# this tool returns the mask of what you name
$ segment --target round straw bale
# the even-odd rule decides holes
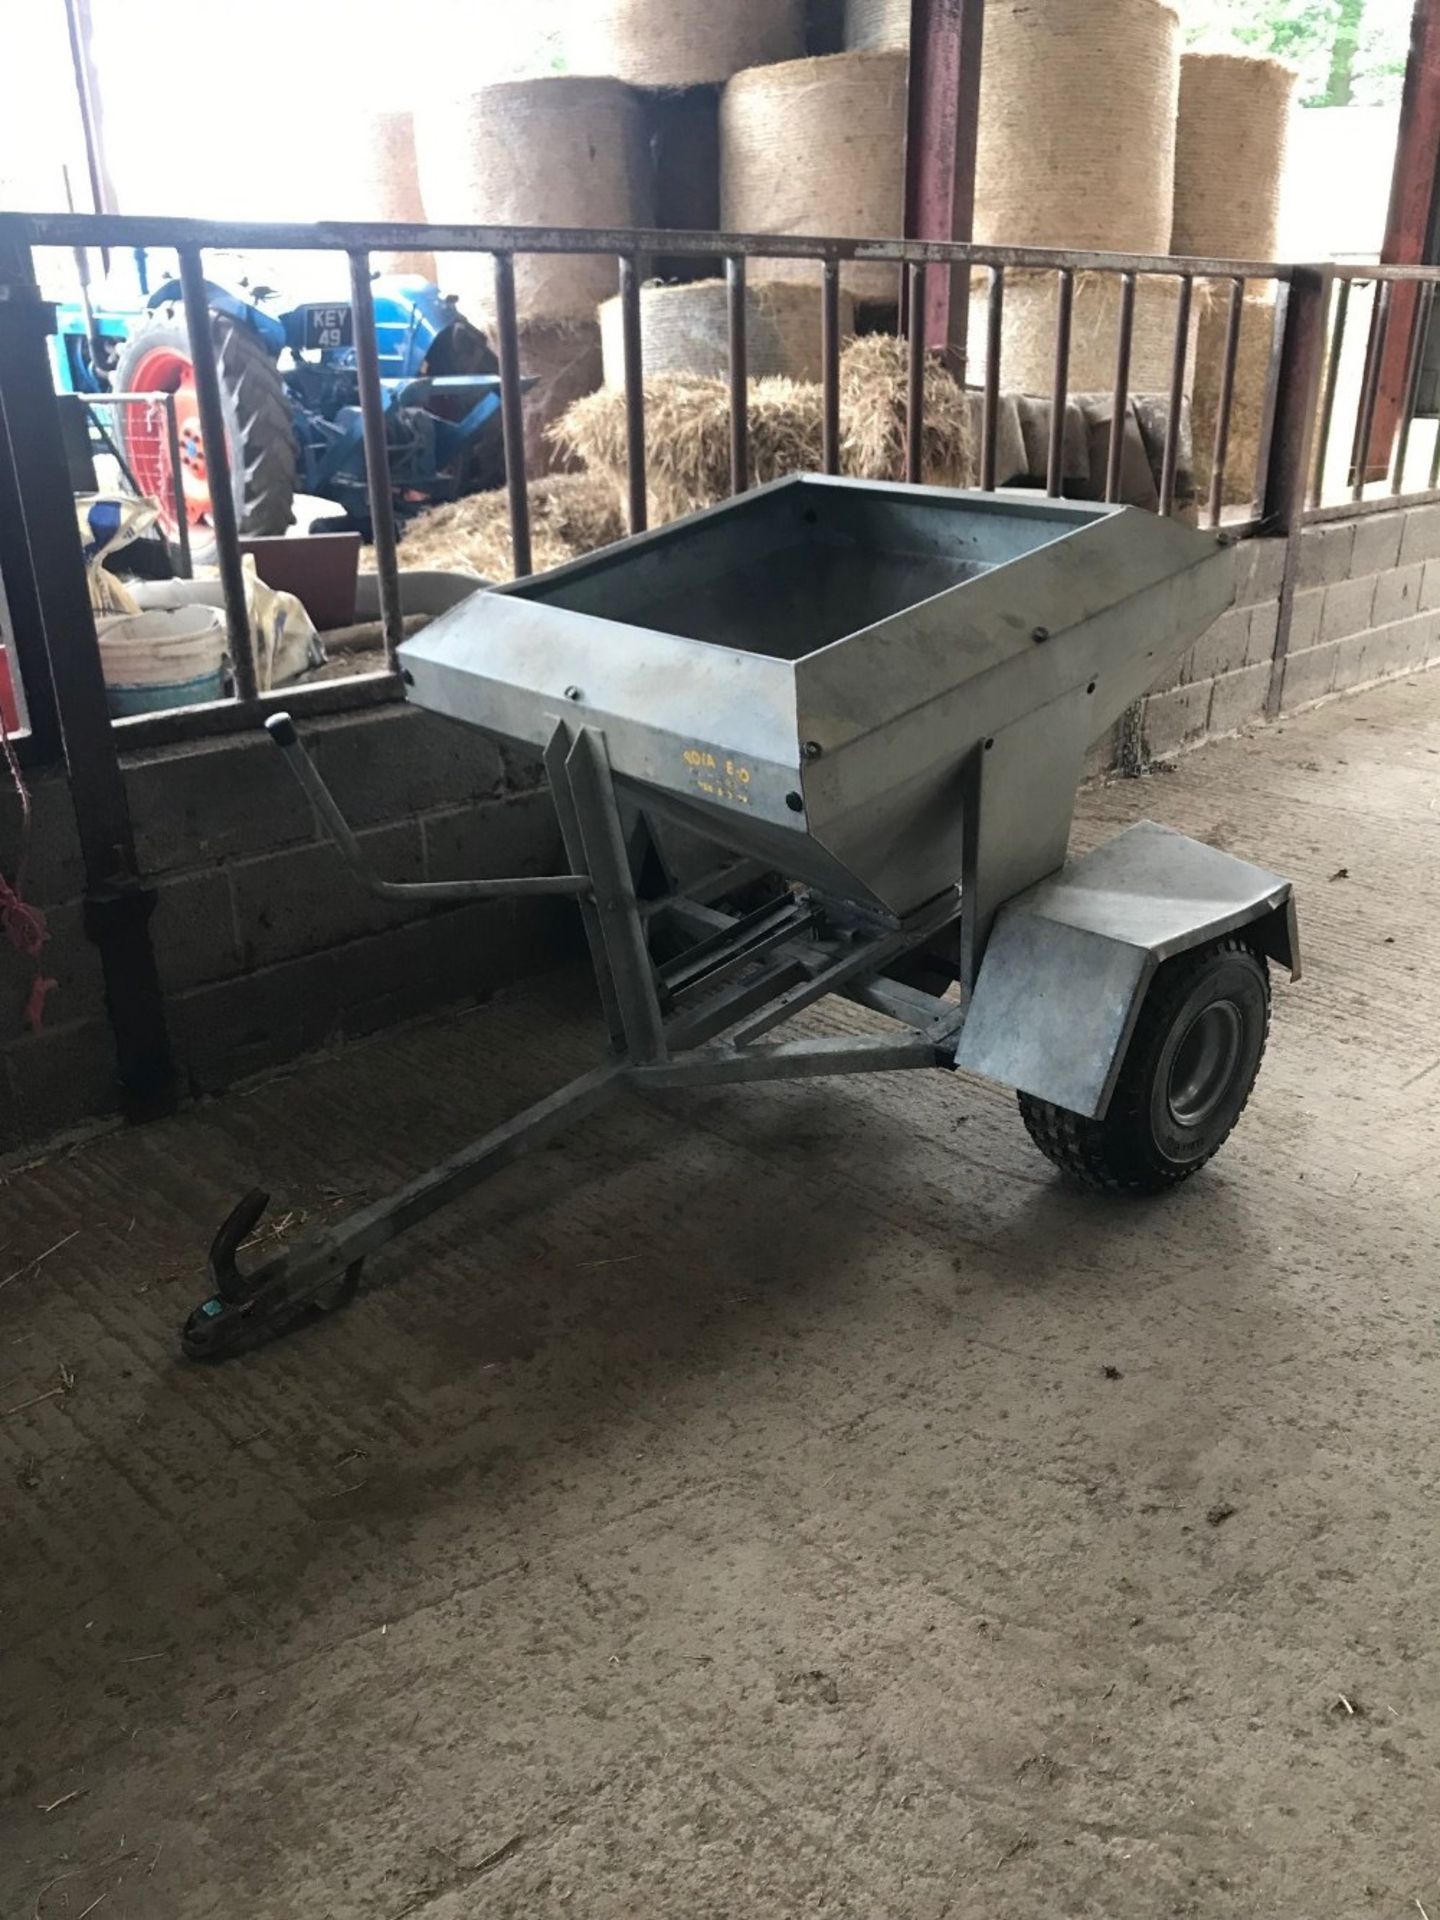
[[[1281,192],[1296,71],[1274,58],[1225,53],[1190,53],[1182,59],[1178,110],[1172,250],[1177,254],[1269,261],[1277,251]]]
[[[663,373],[646,378],[647,464],[652,518],[657,524],[722,500],[731,494],[729,383],[717,377]],[[864,336],[843,349],[840,368],[843,471],[863,478],[904,479],[907,360],[906,343],[889,336]],[[750,478],[754,484],[819,468],[823,459],[822,390],[818,385],[777,378],[752,380],[749,391]],[[971,477],[971,405],[953,377],[936,361],[927,363],[925,389],[924,479],[935,484],[965,485]],[[576,403],[554,431],[565,451],[584,460],[587,471],[606,478],[618,503],[626,484],[626,423],[624,394],[608,388]]]
[[[1250,505],[1258,495],[1257,473],[1274,336],[1276,301],[1272,287],[1247,292],[1243,303],[1227,451],[1223,505]],[[1199,326],[1193,396],[1194,460],[1197,486],[1202,504],[1207,501],[1214,468],[1214,448],[1219,412],[1229,311],[1229,283],[1215,283],[1215,295],[1202,310]]]
[[[409,569],[453,569],[473,571],[485,580],[500,581],[514,577],[507,491],[501,490],[472,495],[430,509],[414,517],[403,530],[399,550],[400,566]],[[587,473],[552,474],[533,483],[529,490],[532,557],[536,571],[544,571],[623,537],[625,530],[614,487],[604,479]]]
[[[646,375],[669,372],[726,376],[729,366],[727,286],[720,280],[649,287],[640,293],[643,360]],[[814,286],[772,280],[746,289],[746,361],[751,377],[781,376],[816,381],[822,374],[820,298]],[[625,385],[622,309],[618,297],[600,308],[605,384],[622,389]],[[853,300],[841,293],[841,337],[853,333]]]
[[[911,0],[845,0],[844,23],[844,45],[850,50],[905,49],[909,46],[911,11]]]
[[[360,128],[355,165],[355,216],[359,220],[392,223],[424,223],[426,216],[419,181],[413,114],[404,111],[380,112],[367,116]],[[372,264],[378,271],[415,276],[433,281],[437,275],[433,253],[414,251],[372,255]]]
[[[1054,389],[1056,327],[1058,314],[1058,275],[1048,270],[1009,270],[1005,279],[1000,383],[1003,390],[1049,397]],[[1118,273],[1080,272],[1075,275],[1068,385],[1069,392],[1114,392],[1122,285]],[[1168,276],[1138,275],[1128,390],[1166,395],[1170,391],[1179,299],[1179,282]],[[987,274],[974,275],[969,324],[969,379],[983,382],[987,363],[986,310]],[[1186,368],[1193,371],[1196,318],[1205,300],[1204,283],[1196,283]]]
[[[900,53],[871,51],[800,60],[739,73],[725,86],[721,109],[722,225],[729,230],[862,238],[897,238],[903,227],[903,171],[907,93],[907,59]],[[858,299],[887,300],[896,297],[897,270],[889,265],[847,265],[843,282]],[[748,272],[753,280],[817,281],[821,275],[819,262],[751,259]]]
[[[643,114],[637,94],[612,79],[556,76],[494,84],[457,100],[437,102],[417,114],[416,134],[424,201],[431,220],[452,223],[624,228],[652,224],[653,188]],[[515,262],[517,303],[522,320],[594,320],[597,305],[617,289],[617,267],[613,256],[519,254]],[[477,322],[494,313],[490,261],[479,255],[448,255],[439,263],[442,281]]]
[[[1170,250],[1179,69],[1179,19],[1163,0],[989,0],[986,10],[977,161],[975,236],[978,243],[1160,253]]]
[[[792,59],[804,53],[804,0],[583,0],[567,33],[568,64],[573,72],[608,74],[639,87],[682,87],[724,80],[741,69]]]

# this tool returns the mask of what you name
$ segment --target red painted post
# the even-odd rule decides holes
[[[979,98],[983,45],[984,0],[912,0],[908,125],[907,129],[904,230],[905,238],[967,242],[973,238]],[[941,353],[956,376],[964,379],[970,291],[970,268],[933,268],[926,277],[924,338],[927,348]]]
[[[1440,0],[1415,0],[1386,233],[1380,257],[1382,264],[1423,264],[1430,255],[1429,239],[1440,165]],[[1414,285],[1395,285],[1375,410],[1369,436],[1365,480],[1385,478],[1403,403],[1408,344],[1418,291]]]

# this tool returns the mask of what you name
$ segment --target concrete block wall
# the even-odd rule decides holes
[[[1350,689],[1440,664],[1440,505],[1423,505],[1310,526],[1301,535],[1291,621],[1281,674],[1279,711],[1283,716]],[[1143,713],[1143,744],[1148,757],[1160,758],[1259,721],[1265,716],[1275,658],[1285,557],[1284,541],[1258,540],[1245,543],[1237,604],[1190,650],[1176,674],[1147,697]]]
[[[204,1093],[333,1041],[365,1035],[412,1015],[483,994],[579,950],[574,908],[546,900],[405,912],[373,901],[351,879],[270,743],[247,737],[126,756],[125,773],[142,871],[159,892],[152,928],[183,1092]],[[313,723],[306,737],[377,868],[391,879],[448,878],[555,870],[562,856],[552,808],[535,759],[506,754],[474,731],[399,707]],[[40,1034],[22,1029],[31,971],[0,944],[0,1157],[41,1145],[78,1121],[115,1112],[118,1103],[99,958],[83,932],[83,869],[65,782],[53,774],[36,782],[27,895],[50,916],[44,971],[57,981]],[[1440,662],[1440,506],[1420,506],[1307,528],[1301,539],[1288,653],[1282,667],[1281,711],[1286,714],[1355,686]],[[1238,600],[1142,704],[1142,750],[1158,759],[1263,719],[1274,669],[1286,543],[1259,539],[1243,546]],[[19,805],[0,791],[0,872],[15,873]],[[1089,758],[1092,773],[1114,767],[1121,754],[1119,730]]]
[[[351,879],[302,793],[268,740],[245,737],[126,755],[125,774],[141,869],[159,895],[151,926],[183,1093],[204,1093],[328,1043],[363,1035],[429,1009],[474,998],[569,957],[579,936],[573,907],[547,900],[402,910],[373,900]],[[554,871],[563,864],[558,832],[537,759],[504,752],[471,729],[400,707],[316,722],[305,730],[317,759],[378,870],[389,879],[419,880]],[[57,981],[38,1035],[23,1027],[32,969],[0,944],[0,1157],[37,1147],[69,1126],[118,1109],[100,960],[82,925],[83,868],[67,786],[57,774],[36,780],[26,895],[46,911],[51,933],[42,971]],[[13,794],[0,795],[0,872],[15,873],[20,810]]]
[[[1285,562],[1285,542],[1277,540],[1246,541],[1240,552],[1237,603],[1185,654],[1178,667],[1146,699],[1142,719],[1144,750],[1148,758],[1163,758],[1209,737],[1219,737],[1260,719],[1265,710],[1280,618],[1280,598]]]
[[[1364,684],[1413,672],[1440,662],[1440,505],[1426,505],[1308,528],[1302,540],[1290,640],[1284,671],[1281,710],[1286,714]]]

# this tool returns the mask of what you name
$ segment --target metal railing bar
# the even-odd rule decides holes
[[[146,749],[200,739],[218,739],[254,729],[257,718],[283,708],[302,718],[365,710],[394,703],[404,694],[400,674],[388,670],[337,680],[290,684],[259,694],[255,710],[245,711],[234,700],[190,706],[116,719],[112,723],[117,748],[125,751]]]
[[[399,574],[397,540],[389,464],[389,455],[368,254],[356,252],[349,255],[352,308],[352,329],[362,421],[365,466],[372,539],[386,657],[392,667],[405,633]]]
[[[1423,283],[1417,295],[1412,313],[1401,415],[1390,488],[1393,497],[1401,493],[1423,370],[1423,356],[1435,290],[1433,283]],[[1440,433],[1437,433],[1437,450],[1440,450]]]
[[[1212,456],[1212,471],[1209,501],[1209,516],[1211,529],[1219,528],[1222,518],[1236,374],[1244,308],[1245,281],[1237,277],[1231,287],[1221,373],[1221,381]]]
[[[746,263],[743,256],[731,255],[726,261],[731,493],[736,496],[749,489],[749,435],[748,402],[749,395],[746,292]]]
[[[840,351],[840,268],[838,262],[827,259],[822,270],[822,463],[826,475],[839,475],[841,465],[840,437],[839,355]]]
[[[1321,524],[1334,521],[1344,521],[1397,510],[1396,499],[1388,493],[1356,502],[1349,499],[1323,506],[1308,508],[1304,516],[1304,524]],[[1440,504],[1440,486],[1402,496],[1405,507]]]
[[[923,477],[925,341],[926,266],[918,262],[908,268],[908,345],[906,423],[906,481],[911,484],[919,484]]]
[[[184,494],[182,463],[175,395],[167,392],[163,397],[166,424],[167,446],[175,505],[176,523],[175,541],[179,551],[179,577],[193,579],[194,571],[188,512]]]
[[[1046,488],[1048,497],[1059,498],[1063,495],[1065,433],[1067,409],[1074,287],[1074,271],[1067,267],[1059,269],[1057,279],[1057,304],[1054,361]]]
[[[233,666],[236,696],[242,705],[253,712],[258,691],[253,642],[240,550],[237,506],[220,389],[215,339],[202,260],[197,248],[183,248],[179,261],[182,296],[190,343],[196,399],[205,455],[211,519],[215,537],[217,566],[223,590],[228,642]]]
[[[627,493],[627,528],[631,536],[645,532],[648,525],[646,428],[643,345],[639,269],[634,255],[624,255],[619,263],[626,421]]]
[[[1388,340],[1389,315],[1391,300],[1391,282],[1378,283],[1374,312],[1374,325],[1368,353],[1352,455],[1351,498],[1355,501],[1363,499],[1369,460],[1369,450]]]
[[[497,348],[501,375],[501,406],[514,576],[522,579],[533,572],[525,449],[519,337],[513,256],[499,251],[494,258]]]
[[[1343,278],[1338,283],[1319,423],[1311,495],[1311,506],[1318,508],[1322,502],[1326,467],[1336,405],[1341,361],[1346,335],[1351,294],[1351,281]]]
[[[1185,397],[1185,380],[1188,360],[1190,319],[1193,300],[1193,278],[1187,274],[1180,276],[1167,421],[1163,453],[1158,512],[1163,518],[1174,514]]]
[[[174,393],[160,391],[109,391],[79,395],[87,409],[103,406],[143,405],[152,408],[159,407],[165,416],[167,452],[171,475],[171,501],[176,517],[175,545],[179,548],[179,576],[188,579],[194,577],[188,517],[186,510],[178,426]]]
[[[1105,499],[1108,504],[1118,504],[1121,496],[1124,448],[1129,412],[1129,386],[1131,369],[1136,295],[1136,276],[1132,273],[1124,273],[1121,283],[1121,302],[1117,324],[1116,364],[1110,435],[1107,456]]]
[[[14,217],[22,234],[35,246],[111,245],[238,250],[440,251],[478,253],[570,253],[728,255],[786,259],[1024,267],[1051,269],[1185,273],[1202,276],[1290,279],[1292,263],[1149,254],[1003,246],[979,243],[632,228],[581,228],[357,222],[300,223],[212,222],[186,218],[29,212]],[[1352,269],[1360,277],[1427,278],[1440,269],[1364,267]]]
[[[1005,269],[998,266],[991,269],[987,301],[986,328],[987,342],[983,399],[980,486],[985,492],[993,492],[997,484],[999,405],[1005,290]]]

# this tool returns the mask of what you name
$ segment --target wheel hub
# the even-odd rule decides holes
[[[1232,1083],[1242,1050],[1244,1024],[1240,1009],[1232,1000],[1219,1000],[1207,1005],[1194,1017],[1175,1050],[1167,1083],[1166,1097],[1170,1117],[1176,1126],[1188,1130],[1202,1126],[1222,1103]]]

